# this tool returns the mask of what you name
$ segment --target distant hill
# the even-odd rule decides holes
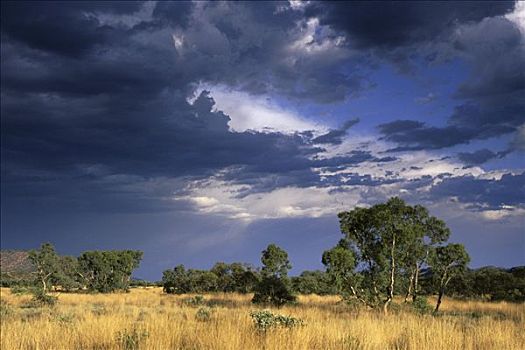
[[[0,250],[0,274],[2,282],[2,285],[8,282],[8,281],[25,280],[32,276],[31,274],[35,269],[33,265],[29,259],[29,251],[13,250]]]

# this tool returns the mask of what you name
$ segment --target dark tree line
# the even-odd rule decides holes
[[[44,243],[39,250],[34,250],[29,253],[29,259],[35,268],[35,278],[34,283],[40,290],[44,294],[54,289],[69,291],[83,289],[100,292],[113,292],[119,290],[128,291],[133,270],[138,267],[143,255],[141,251],[130,250],[112,251],[88,251],[81,254],[78,258],[70,256],[59,256],[51,243]]]
[[[184,265],[177,265],[174,269],[164,271],[162,281],[163,287],[165,292],[171,294],[197,293],[218,292],[232,292],[247,293],[252,291],[259,278],[259,273],[248,264],[236,263],[229,264],[222,262],[218,262],[209,270],[185,269]]]

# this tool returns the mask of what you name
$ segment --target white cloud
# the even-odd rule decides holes
[[[515,3],[515,7],[514,11],[506,16],[506,18],[510,20],[516,24],[519,28],[523,35],[525,36],[525,2],[523,1],[516,1]]]
[[[253,96],[247,93],[230,89],[224,86],[218,85],[206,85],[202,84],[196,91],[196,97],[204,90],[208,90],[215,101],[215,108],[224,112],[231,118],[229,125],[232,131],[241,132],[248,130],[265,131],[277,131],[285,133],[291,133],[299,131],[313,130],[319,133],[327,132],[328,128],[318,123],[309,120],[301,116],[296,112],[292,110],[284,108],[272,102],[269,98],[262,96]]]

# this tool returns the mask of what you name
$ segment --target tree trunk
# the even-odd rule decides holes
[[[445,271],[441,280],[439,293],[438,295],[438,299],[436,305],[436,309],[435,307],[434,313],[437,313],[439,309],[442,300],[443,294],[444,296],[445,289],[449,282],[451,278],[451,277],[448,276],[448,266],[445,270]]]
[[[420,267],[416,262],[416,269],[414,279],[414,285],[412,297],[413,302],[416,300],[418,292],[418,285],[419,277]]]
[[[405,304],[407,301],[409,296],[412,295],[413,295],[413,286],[414,282],[415,270],[410,276],[409,284],[407,293],[406,294],[404,300]]]
[[[394,234],[392,242],[391,251],[391,263],[390,280],[390,284],[388,288],[388,293],[387,298],[384,304],[383,310],[386,315],[388,312],[388,307],[391,302],[392,302],[394,293],[395,275],[395,247],[396,241],[395,234]]]
[[[445,288],[441,287],[439,293],[436,305],[434,312],[435,313],[437,313],[439,309],[442,299],[442,298],[444,294],[444,289]]]

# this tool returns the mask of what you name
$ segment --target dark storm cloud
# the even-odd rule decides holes
[[[479,165],[484,163],[492,159],[497,158],[501,158],[505,156],[509,151],[495,152],[491,151],[487,149],[482,149],[474,152],[464,152],[458,153],[458,158],[463,162],[468,165]]]
[[[350,128],[359,122],[359,119],[353,119],[344,123],[341,128],[337,129],[331,130],[327,133],[319,136],[313,139],[312,142],[320,144],[332,144],[334,145],[342,143],[342,139]]]
[[[2,2],[2,62],[1,90],[2,182],[8,196],[61,196],[73,202],[92,196],[105,199],[108,192],[126,201],[139,197],[144,205],[164,208],[170,200],[153,204],[178,179],[202,179],[213,175],[233,183],[252,186],[251,193],[289,186],[330,186],[340,184],[341,176],[327,177],[321,181],[318,171],[353,167],[361,163],[395,161],[394,157],[378,158],[366,151],[354,151],[337,157],[323,158],[324,149],[315,144],[340,144],[347,130],[358,121],[353,120],[312,140],[311,133],[293,134],[229,131],[227,115],[214,109],[214,102],[205,91],[192,102],[188,102],[198,83],[221,84],[255,94],[274,93],[289,98],[324,103],[338,102],[357,95],[369,86],[365,75],[358,73],[358,64],[343,51],[311,54],[294,44],[304,38],[305,19],[300,11],[292,11],[286,2],[228,3],[157,3],[150,16],[141,15],[131,24],[118,24],[120,16],[134,14],[142,9],[142,3],[38,3]],[[450,129],[431,128],[417,121],[400,121],[380,126],[386,139],[406,148],[445,147],[465,139],[512,131],[521,119],[517,117],[497,119],[496,115],[519,110],[519,99],[516,95],[516,103],[507,103],[480,123],[473,122],[467,114],[476,112],[481,102],[451,118]],[[499,104],[484,97],[488,92],[479,90],[475,82],[467,81],[460,91],[460,98],[483,98],[483,111]],[[457,50],[477,59],[469,45],[480,28],[457,38]],[[503,23],[498,31],[505,38],[515,34]],[[315,33],[308,47],[320,44],[326,37]],[[371,184],[378,179],[353,179],[354,183]],[[517,41],[508,39],[506,48],[514,48]],[[145,186],[157,180],[165,185]],[[475,19],[482,15],[465,16],[460,18]],[[521,57],[519,50],[511,57]],[[127,207],[122,203],[114,207]]]
[[[512,11],[514,7],[514,1],[486,1],[481,3],[461,1],[452,2],[448,1],[422,2],[387,1],[367,1],[335,2],[311,2],[307,9],[307,15],[318,16],[323,24],[330,25],[335,29],[345,32],[353,45],[362,48],[381,48],[390,49],[402,46],[406,46],[432,40],[439,36],[449,32],[458,24],[479,21],[486,17],[501,15]]]
[[[179,26],[187,26],[189,22],[191,13],[195,4],[190,1],[161,1],[157,3],[153,12],[153,16],[163,22],[170,25]]]
[[[4,1],[1,5],[2,16],[1,27],[2,32],[12,38],[31,47],[67,56],[79,57],[98,45],[105,43],[111,38],[114,30],[110,27],[101,25],[97,19],[88,13],[95,11],[116,14],[129,14],[138,10],[142,4],[135,2],[89,2],[85,1],[73,2],[30,2]]]
[[[320,159],[317,155],[325,150],[315,146],[305,134],[286,135],[281,133],[229,132],[227,115],[214,109],[214,101],[205,91],[190,104],[188,100],[200,80],[235,86],[271,78],[277,89],[294,97],[306,96],[340,79],[337,72],[328,72],[329,79],[316,71],[316,61],[309,62],[308,67],[286,66],[275,60],[293,39],[286,36],[295,26],[291,11],[276,12],[276,4],[206,4],[197,9],[194,5],[160,2],[153,11],[153,17],[131,26],[111,25],[119,15],[135,13],[140,7],[122,8],[109,4],[91,6],[87,3],[49,3],[49,7],[31,3],[2,4],[2,129],[2,197],[12,203],[18,198],[50,201],[49,205],[88,210],[139,211],[162,211],[175,207],[169,194],[184,187],[184,182],[207,178],[227,168],[225,179],[235,183],[253,185],[253,191],[266,191],[285,186],[313,186],[319,182],[319,176],[312,168],[353,165],[373,158],[369,153],[358,152],[337,158]],[[299,93],[295,84],[297,78],[308,80],[311,85]],[[172,33],[178,33],[185,39],[181,47],[174,46]],[[335,63],[321,63],[321,67],[336,69]],[[321,99],[332,100],[327,93]],[[193,11],[201,11],[198,16],[192,16]],[[12,17],[4,21],[6,12]],[[254,65],[255,60],[263,65]]]
[[[383,124],[378,126],[379,131],[384,135],[383,139],[389,141],[399,144],[400,146],[392,149],[389,151],[403,151],[427,149],[437,149],[446,147],[465,142],[474,136],[477,131],[473,128],[469,129],[465,128],[464,129],[451,126],[445,128],[431,127],[420,121],[402,120],[399,120]]]
[[[514,206],[523,207],[523,198],[525,198],[525,173],[514,175],[509,173],[504,175],[499,179],[481,179],[470,176],[443,178],[443,181],[432,187],[429,195],[434,198],[455,197],[461,202],[470,204],[474,208],[480,210],[495,210],[504,208],[506,206]]]

